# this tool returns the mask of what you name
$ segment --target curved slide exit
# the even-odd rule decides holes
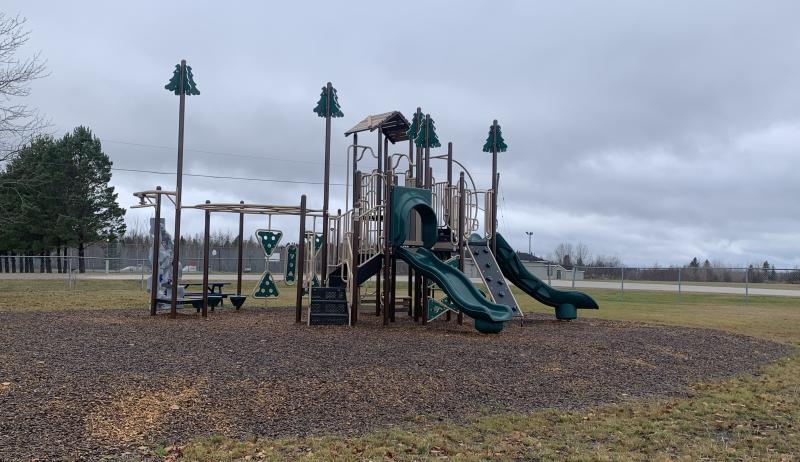
[[[426,277],[434,281],[447,295],[456,308],[474,319],[476,329],[483,333],[494,333],[502,331],[504,321],[510,321],[513,317],[512,309],[506,305],[497,304],[487,299],[473,284],[467,276],[454,267],[444,262],[429,250],[424,248],[413,250],[402,247],[394,247],[395,255],[402,259]]]
[[[557,319],[569,320],[577,317],[576,309],[599,309],[598,305],[594,299],[585,293],[577,291],[564,291],[555,289],[545,283],[527,270],[515,252],[498,232],[496,239],[496,248],[497,252],[496,259],[504,276],[516,286],[541,303],[555,308]]]

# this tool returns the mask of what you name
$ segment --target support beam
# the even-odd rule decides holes
[[[161,195],[160,193],[156,195],[153,246],[153,253],[151,275],[151,305],[150,314],[154,317],[156,314],[158,293],[159,291],[159,261],[160,251],[161,231],[160,227],[161,211]],[[156,186],[157,191],[161,191],[161,186]]]
[[[492,211],[491,215],[492,219],[491,228],[491,236],[490,243],[493,254],[496,255],[497,211],[498,182],[497,161],[496,136],[497,131],[498,121],[495,119],[492,126],[492,189]]]
[[[465,175],[462,170],[459,177],[458,192],[459,190],[458,213],[458,227],[457,225],[458,238],[459,270],[463,273],[465,269],[465,249],[466,245],[464,236],[465,232],[466,219],[465,184]],[[459,325],[463,324],[463,313],[459,310],[457,317],[457,321]]]
[[[202,301],[203,299],[202,308],[202,317],[207,317],[208,307],[209,258],[210,250],[210,222],[211,210],[205,210],[205,218],[204,235],[203,252],[204,258],[203,258]],[[174,285],[174,293],[177,289],[177,285]],[[207,199],[206,204],[211,203]]]
[[[300,205],[300,216],[297,265],[296,301],[295,314],[295,322],[298,323],[302,322],[302,308],[304,285],[305,261],[306,257],[305,253],[306,247],[305,237],[306,227],[306,195],[302,195]]]
[[[360,289],[357,283],[356,277],[360,260],[360,240],[361,224],[358,215],[361,211],[357,206],[360,200],[361,180],[361,172],[357,171],[354,174],[354,206],[351,249],[352,248],[352,263],[351,268],[353,273],[351,283],[352,284],[350,324],[354,326],[357,323],[360,300]]]
[[[173,254],[172,277],[171,311],[170,316],[175,319],[177,312],[177,307],[178,281],[180,266],[181,219],[182,180],[183,170],[184,144],[185,94],[184,76],[186,75],[186,60],[181,60],[180,66],[179,87],[180,91],[179,100],[179,117],[178,140],[177,172],[176,177],[175,212],[174,245]]]
[[[237,295],[241,296],[242,284],[243,262],[243,242],[244,220],[244,213],[240,211],[239,216],[238,243],[238,253],[237,276]],[[240,204],[244,205],[244,201],[240,201]]]
[[[375,316],[380,316],[382,311],[382,280],[384,272],[383,270],[384,262],[381,269],[376,276],[375,312]],[[377,143],[378,155],[378,172],[384,174],[384,167],[383,136],[382,129],[378,128],[377,133],[378,139]],[[376,188],[377,204],[381,204],[383,200],[384,178],[378,175]],[[378,229],[378,233],[384,232],[382,228],[385,218],[386,212],[385,208],[378,216],[377,221]]]

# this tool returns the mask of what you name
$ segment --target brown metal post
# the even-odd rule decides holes
[[[326,123],[325,146],[324,177],[323,210],[322,227],[323,225],[321,252],[321,287],[327,287],[328,273],[328,263],[329,211],[330,166],[330,152],[331,128],[330,99],[333,91],[331,82],[327,82],[327,93]]]
[[[448,141],[447,162],[446,194],[447,196],[445,203],[445,216],[447,225],[449,226],[453,214],[452,207],[452,191],[453,183],[452,185],[453,175],[453,143]]]
[[[209,271],[210,237],[210,218],[211,214],[210,210],[205,210],[204,242],[203,247],[203,277],[202,294],[203,292],[202,316],[207,318],[208,304],[208,289]],[[206,200],[205,203],[209,204],[210,200]]]
[[[430,160],[429,132],[428,128],[430,125],[430,115],[426,113],[425,120],[425,127],[424,157],[425,155],[423,171],[425,176],[425,180],[424,184],[426,189],[431,189]]]
[[[361,226],[358,214],[361,210],[357,207],[361,188],[361,172],[356,171],[353,178],[354,182],[354,206],[351,248],[352,246],[352,270],[354,280],[351,281],[352,286],[351,303],[351,308],[350,325],[356,325],[358,318],[358,313],[360,301],[360,289],[357,283],[357,275],[360,262],[360,236]]]
[[[302,195],[300,206],[300,217],[297,264],[296,303],[296,311],[295,322],[298,323],[302,322],[302,302],[304,287],[305,258],[306,258],[305,252],[306,246],[305,238],[306,226],[306,195]]]
[[[459,190],[458,213],[458,227],[457,225],[458,239],[459,265],[459,270],[463,273],[465,269],[465,242],[464,238],[466,221],[465,212],[466,214],[465,189],[465,175],[463,171],[460,173],[458,189]],[[457,321],[460,326],[463,322],[463,313],[459,311],[457,317]]]
[[[416,166],[415,183],[416,187],[423,187],[423,161],[421,153],[423,149],[419,146],[417,146],[416,151]],[[418,107],[415,116],[416,119],[418,122],[421,115],[421,109],[422,108]],[[413,139],[411,143],[414,143]]]
[[[413,298],[411,298],[413,293],[413,268],[409,265],[407,265],[408,279],[407,287],[408,303],[408,316],[412,316],[413,304]],[[410,166],[409,171],[412,178],[416,177],[416,172],[418,169],[415,162],[414,149],[414,143],[413,139],[409,139],[408,154]]]
[[[342,213],[341,209],[337,209],[337,217],[338,217],[337,221],[335,241],[336,244],[333,250],[334,252],[334,260],[338,266],[339,263],[339,257],[340,249],[342,242],[341,230],[342,224]]]
[[[496,135],[498,122],[495,118],[492,125],[492,192],[492,211],[491,215],[492,221],[490,229],[491,229],[491,238],[490,243],[493,254],[496,255],[496,244],[497,222],[497,207],[498,185],[497,160]]]
[[[154,317],[156,314],[157,302],[159,287],[158,281],[159,277],[159,262],[160,250],[161,232],[160,228],[161,210],[161,186],[157,186],[156,189],[158,191],[156,195],[154,231],[153,244],[153,255],[151,275],[151,307],[150,314]]]
[[[355,183],[355,178],[358,171],[358,136],[356,132],[353,135],[352,170],[353,185],[352,198],[352,205],[354,209],[356,206],[356,199],[358,190]]]
[[[244,219],[244,215],[243,211],[240,211],[239,216],[238,246],[238,254],[237,277],[237,295],[241,295],[242,284],[243,262],[243,241]],[[240,201],[240,204],[243,205],[245,201]]]
[[[183,169],[184,141],[185,101],[185,92],[184,77],[186,73],[186,60],[181,60],[180,66],[179,85],[179,107],[178,152],[175,203],[175,216],[174,239],[172,274],[171,310],[170,315],[173,319],[177,314],[178,277],[180,268],[181,216],[182,182]]]
[[[385,254],[381,270],[377,273],[376,278],[375,315],[380,317],[382,308],[382,288],[383,268],[387,256]],[[378,166],[377,170],[380,174],[384,174],[383,149],[383,136],[382,129],[378,127],[378,140],[377,144],[378,154]],[[383,197],[383,192],[384,184],[383,177],[379,175],[377,178],[376,193],[378,206],[382,203]],[[377,220],[380,234],[384,230],[380,228],[384,223],[386,212],[385,207],[381,213],[380,210]]]
[[[389,230],[391,225],[391,200],[389,192],[391,188],[392,176],[387,174],[386,177],[386,198],[384,202],[385,206],[383,215],[384,217],[383,223],[384,223],[383,235],[384,241],[384,257],[382,262],[384,283],[383,292],[383,325],[388,325],[390,317],[390,301],[391,295],[390,291],[391,287],[391,248],[389,240],[390,236]],[[384,173],[389,173],[389,166],[387,165]]]

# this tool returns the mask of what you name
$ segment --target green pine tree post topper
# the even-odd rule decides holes
[[[326,86],[322,88],[321,96],[316,106],[313,110],[319,117],[327,117],[329,116],[334,118],[343,117],[344,115],[339,104],[338,99],[337,90],[328,82]]]
[[[415,112],[412,118],[411,125],[406,133],[410,140],[415,140],[419,133],[421,128],[424,123],[424,115],[420,112]]]
[[[419,130],[414,141],[418,147],[428,148],[441,146],[441,144],[436,133],[434,121],[428,113],[422,121],[422,125]],[[427,134],[427,145],[425,145],[426,136]]]
[[[199,95],[200,91],[197,89],[196,84],[193,79],[192,67],[187,65],[185,68],[185,73],[183,77],[183,90],[185,95]],[[176,96],[181,94],[180,88],[181,76],[181,65],[176,63],[173,75],[168,83],[164,88],[169,91],[173,92]]]
[[[490,126],[490,130],[486,142],[483,147],[483,152],[505,152],[507,149],[507,145],[504,140],[502,136],[501,129],[500,125],[495,122]],[[495,148],[493,151],[493,147]]]

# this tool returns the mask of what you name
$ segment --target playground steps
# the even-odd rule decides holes
[[[492,301],[510,306],[515,317],[523,316],[518,304],[512,292],[507,283],[486,239],[477,239],[471,238],[467,244],[467,248],[483,281],[489,292]]]
[[[378,273],[381,268],[383,260],[383,254],[380,253],[373,256],[358,266],[356,277],[356,282],[359,286],[365,282],[371,277]],[[342,271],[344,271],[344,265],[339,265],[330,273],[328,279],[330,287],[345,287],[346,283],[342,278]]]

